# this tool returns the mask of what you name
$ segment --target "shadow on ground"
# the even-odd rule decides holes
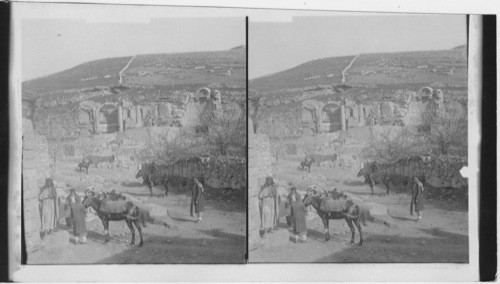
[[[230,263],[245,263],[246,242],[240,238],[238,242],[234,241],[229,242],[225,236],[207,239],[198,239],[178,237],[156,236],[146,238],[143,247],[133,246],[126,250],[109,257],[100,260],[96,263],[142,264],[146,263],[150,264],[189,263],[187,264],[205,263],[215,263],[219,264]]]
[[[379,235],[372,235],[365,238],[363,246],[353,245],[341,251],[328,256],[317,259],[316,262],[375,263],[469,263],[468,240],[468,236],[443,231],[437,227],[432,229],[420,229],[430,237],[410,237]]]

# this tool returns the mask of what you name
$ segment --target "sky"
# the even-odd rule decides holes
[[[309,61],[316,59],[365,53],[436,50],[453,48],[467,43],[466,20],[466,15],[396,15],[391,14],[363,16],[365,15],[348,16],[338,14],[334,16],[306,17],[294,17],[288,22],[277,22],[270,18],[268,22],[262,18],[255,22],[250,17],[248,42],[249,50],[249,80],[288,69]]]
[[[193,18],[181,18],[177,17],[165,18],[141,19],[141,21],[129,21],[128,17],[118,18],[114,17],[111,22],[102,22],[93,20],[73,18],[49,19],[23,19],[22,26],[21,44],[22,52],[22,81],[28,80],[66,70],[75,66],[92,60],[141,54],[228,50],[234,47],[245,44],[245,17],[202,17]]]

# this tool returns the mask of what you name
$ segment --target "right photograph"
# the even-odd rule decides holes
[[[249,18],[248,31],[248,187],[248,258],[250,263],[469,263],[468,181],[459,171],[468,163],[468,19],[466,15],[423,15],[342,13],[295,15],[290,11],[290,16]]]

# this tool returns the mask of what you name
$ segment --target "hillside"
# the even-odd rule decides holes
[[[399,89],[403,86],[431,85],[436,83],[453,88],[467,88],[467,57],[465,47],[448,50],[368,54],[359,55],[345,74],[346,78],[346,84],[354,88],[383,89]],[[354,58],[354,56],[319,59],[305,63],[293,68],[249,81],[249,86],[251,90],[269,94],[288,89],[302,89],[317,86],[337,86],[341,84],[342,72]]]
[[[184,90],[191,91],[201,86],[212,84],[222,84],[227,86],[245,88],[245,50],[238,49],[228,51],[141,55],[126,57],[102,59],[84,63],[68,70],[22,83],[23,99],[56,99],[60,97],[70,99],[74,96],[79,96],[78,92],[119,86],[121,71],[123,76],[123,88],[113,88],[113,92],[131,88],[148,89],[156,89],[160,91]]]

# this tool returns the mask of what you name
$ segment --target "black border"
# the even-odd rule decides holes
[[[0,213],[0,282],[5,282],[9,280],[9,245],[8,241],[9,237],[8,224],[8,202],[9,198],[8,189],[8,176],[9,170],[8,166],[9,160],[9,44],[11,12],[11,3],[0,2],[0,95],[0,167],[1,171],[0,178],[0,208],[4,211]]]
[[[244,262],[247,264],[249,259],[249,237],[248,239],[249,233],[249,201],[248,197],[249,189],[249,170],[248,166],[249,160],[249,150],[248,152],[249,144],[248,122],[249,112],[249,102],[248,97],[249,93],[248,78],[249,71],[248,64],[248,36],[249,20],[247,15],[245,18],[245,37],[246,59],[246,146],[247,144],[246,153],[246,159],[247,165],[246,169],[247,181],[246,194],[247,194],[246,198],[247,202],[246,213],[246,249]]]
[[[496,15],[484,15],[482,18],[483,27],[482,36],[482,84],[481,135],[480,147],[481,154],[479,178],[480,177],[479,194],[479,269],[480,281],[492,281],[496,280],[497,266],[497,191],[496,168],[497,146],[496,111],[497,87],[496,54],[497,50],[496,45],[497,36],[496,29]]]

